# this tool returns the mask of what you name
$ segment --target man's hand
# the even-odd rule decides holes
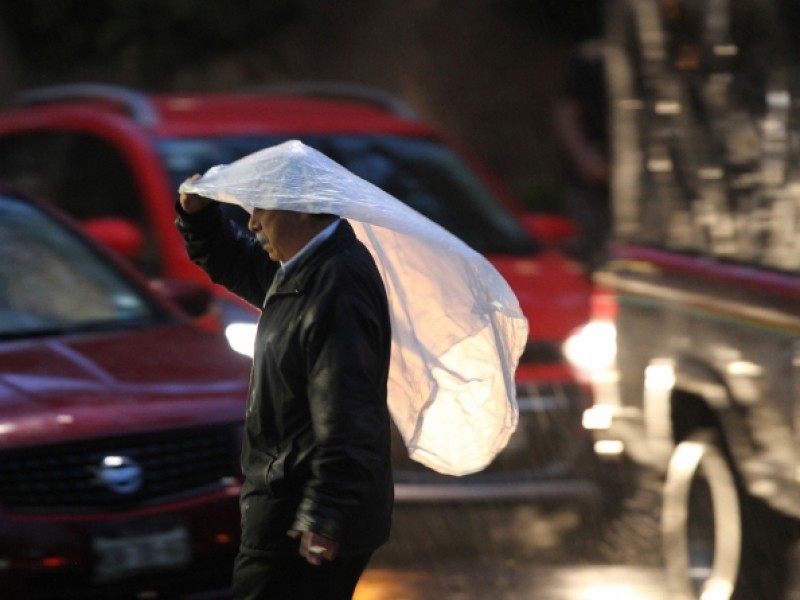
[[[310,531],[300,531],[292,529],[286,533],[290,537],[295,539],[300,537],[299,554],[305,558],[311,565],[321,565],[322,559],[333,560],[338,551],[339,545],[336,541]]]
[[[186,213],[192,214],[201,210],[213,201],[208,198],[194,194],[189,194],[181,193],[179,199],[181,207]],[[184,183],[190,183],[198,179],[201,175],[195,174],[187,179]]]

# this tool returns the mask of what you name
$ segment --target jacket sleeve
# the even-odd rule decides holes
[[[294,525],[294,529],[314,531],[338,541],[344,523],[357,511],[368,510],[368,503],[380,501],[370,496],[391,473],[389,463],[389,420],[386,399],[386,385],[391,334],[384,291],[378,275],[366,277],[361,273],[343,276],[327,277],[321,284],[324,288],[308,341],[308,395],[316,448],[311,463],[312,476],[306,485]]]
[[[225,219],[222,211],[217,203],[212,203],[197,213],[189,214],[177,202],[176,209],[178,214],[175,223],[184,240],[190,259],[204,270],[214,282],[219,284],[248,302],[260,308],[273,277],[279,265],[271,260],[255,239],[229,219]]]

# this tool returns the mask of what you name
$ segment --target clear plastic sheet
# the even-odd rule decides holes
[[[351,222],[359,239],[371,250],[383,278],[389,299],[393,332],[392,357],[389,386],[389,405],[394,421],[405,442],[411,458],[445,475],[464,475],[484,469],[506,445],[518,422],[518,408],[515,395],[514,373],[527,339],[528,324],[509,285],[488,261],[449,232],[375,186],[357,176],[323,154],[297,141],[291,141],[253,153],[231,164],[213,167],[201,179],[181,185],[180,191],[240,205],[252,213],[253,207],[339,214]]]

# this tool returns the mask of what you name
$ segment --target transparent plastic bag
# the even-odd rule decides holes
[[[231,164],[213,167],[201,179],[181,185],[180,191],[240,205],[250,212],[257,208],[333,213],[347,219],[376,260],[389,297],[393,338],[389,386],[389,406],[394,421],[405,442],[411,458],[445,475],[463,475],[484,469],[505,446],[519,421],[513,375],[527,339],[528,325],[510,286],[487,260],[443,228],[319,152],[297,141],[290,141],[247,156]]]

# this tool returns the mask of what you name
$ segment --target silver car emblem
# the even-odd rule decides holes
[[[112,455],[103,458],[97,471],[97,476],[100,482],[107,486],[111,490],[119,494],[128,494],[133,493],[139,490],[142,484],[143,478],[143,474],[141,466],[134,460],[126,456]]]

